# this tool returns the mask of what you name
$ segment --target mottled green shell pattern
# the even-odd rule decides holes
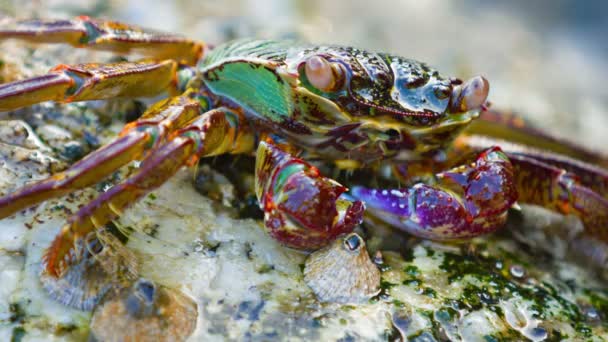
[[[222,104],[242,108],[254,122],[306,149],[314,149],[316,154],[335,159],[353,159],[367,162],[404,154],[427,155],[444,149],[479,112],[450,113],[448,109],[453,82],[442,77],[437,72],[423,63],[387,54],[372,53],[350,47],[330,46],[315,46],[298,43],[251,40],[239,40],[214,48],[198,65],[203,82],[209,90]],[[308,81],[302,67],[311,56],[320,56],[332,63],[340,64],[346,72],[344,87],[328,93],[315,88]]]

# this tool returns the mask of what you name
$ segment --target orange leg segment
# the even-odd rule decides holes
[[[142,97],[156,95],[164,91],[174,89],[176,82],[177,63],[171,60],[159,61],[124,62],[109,64],[99,64],[93,63],[73,65],[60,65],[54,68],[46,75],[0,85],[0,111],[7,111],[49,100],[64,102],[95,100],[119,97]]]
[[[166,33],[145,29],[132,25],[111,21],[93,19],[85,16],[81,16],[70,20],[23,20],[19,21],[7,20],[0,22],[0,39],[14,38],[37,43],[66,43],[76,47],[82,47],[115,52],[121,54],[136,53],[156,59],[172,59],[184,64],[193,65],[201,58],[204,50],[204,43],[190,40],[178,35]]]
[[[168,138],[167,142],[155,148],[143,162],[143,166],[138,173],[115,186],[81,209],[70,219],[68,224],[64,226],[47,251],[44,257],[45,270],[48,274],[60,277],[71,263],[79,258],[76,248],[78,240],[84,238],[91,232],[119,216],[124,209],[149,192],[161,185],[185,165],[191,166],[197,162],[199,158],[226,153],[244,153],[252,150],[254,143],[254,135],[245,122],[243,116],[227,109],[220,108],[208,112],[193,120],[184,128],[177,130]]]
[[[508,155],[515,169],[515,178],[519,194],[519,200],[523,203],[529,203],[543,206],[564,214],[574,214],[581,219],[585,227],[585,233],[608,243],[608,199],[581,183],[580,178],[564,169],[544,162],[527,155],[513,153]]]
[[[62,196],[75,190],[89,186],[98,182],[122,166],[143,156],[144,152],[162,143],[170,133],[200,115],[198,102],[186,96],[182,96],[164,100],[153,106],[138,120],[126,126],[118,139],[92,153],[63,172],[54,175],[49,178],[25,187],[0,199],[0,219],[8,216],[18,211],[41,202],[50,198]]]

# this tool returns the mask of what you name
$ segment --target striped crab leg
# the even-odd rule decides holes
[[[533,148],[525,147],[519,145],[500,142],[514,167],[514,181],[518,190],[520,202],[539,205],[564,214],[574,214],[582,220],[585,228],[585,233],[608,243],[608,186],[608,171],[599,167],[555,153],[537,150]],[[461,136],[456,143],[460,149],[481,149],[490,144],[498,143],[497,141],[486,137],[470,136]]]
[[[66,43],[75,47],[79,47],[110,51],[121,54],[126,54],[134,52],[152,58],[160,60],[165,59],[172,59],[184,64],[193,65],[201,58],[204,50],[204,43],[193,41],[178,35],[160,32],[118,22],[93,19],[86,16],[80,16],[70,20],[7,20],[0,22],[0,39],[14,38],[37,43]]]
[[[489,137],[506,142],[507,145],[513,143],[542,150],[551,152],[580,160],[584,160],[588,163],[608,168],[608,157],[572,143],[552,136],[541,130],[536,128],[522,117],[511,112],[504,112],[490,109],[482,112],[480,116],[477,120],[473,120],[465,130],[465,135],[473,135]]]
[[[172,60],[157,61],[124,62],[107,64],[92,63],[71,65],[60,65],[54,68],[46,75],[26,79],[0,85],[0,111],[8,111],[46,101],[68,102],[105,99],[120,97],[138,97],[153,96],[167,90],[176,90],[178,64]]]
[[[81,240],[110,221],[121,215],[122,211],[147,193],[160,186],[184,166],[192,166],[201,158],[226,153],[243,153],[253,150],[254,136],[243,116],[228,109],[221,108],[210,111],[192,120],[184,127],[173,132],[166,141],[151,151],[142,162],[142,166],[136,174],[114,186],[78,211],[61,230],[43,256],[44,272],[50,276],[60,277],[70,265],[78,261],[81,256],[76,246],[82,245]]]
[[[16,212],[51,198],[61,196],[96,183],[124,165],[143,156],[145,152],[149,151],[163,142],[172,131],[183,126],[194,118],[200,115],[198,101],[187,96],[181,96],[161,101],[147,110],[140,119],[127,125],[116,140],[92,153],[69,168],[46,179],[27,186],[0,198],[0,218],[4,218]]]
[[[492,147],[478,154],[470,163],[466,163],[435,175],[436,184],[417,183],[405,189],[374,189],[362,187],[354,187],[352,191],[353,196],[365,202],[367,208],[377,217],[398,228],[420,237],[436,240],[452,240],[463,239],[494,231],[505,224],[508,209],[514,204],[517,198],[517,191],[515,187],[513,167],[504,153],[497,147]]]

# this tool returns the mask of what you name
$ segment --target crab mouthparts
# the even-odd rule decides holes
[[[470,79],[464,83],[453,88],[450,104],[450,111],[454,113],[459,113],[482,108],[485,103],[488,96],[490,87],[488,82],[483,76],[477,76]]]

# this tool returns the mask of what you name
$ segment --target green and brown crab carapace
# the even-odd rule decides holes
[[[328,245],[340,235],[351,232],[362,220],[365,211],[402,230],[427,239],[460,240],[497,230],[504,224],[509,209],[518,202],[538,204],[560,212],[580,216],[588,236],[608,243],[608,174],[602,167],[608,165],[604,157],[559,141],[524,125],[512,116],[486,110],[490,85],[481,75],[463,82],[455,78],[446,78],[424,63],[385,53],[376,53],[349,47],[263,40],[238,40],[210,48],[197,41],[114,22],[80,17],[70,20],[5,20],[0,28],[0,39],[20,39],[35,42],[62,43],[125,54],[138,53],[146,59],[106,64],[96,63],[57,66],[46,75],[0,85],[0,110],[8,111],[46,101],[68,102],[126,97],[155,96],[164,92],[174,95],[149,107],[140,118],[126,126],[115,140],[47,179],[29,185],[0,197],[0,217],[4,218],[36,204],[96,184],[135,159],[142,162],[136,173],[109,189],[75,213],[59,233],[44,256],[44,276],[60,278],[82,258],[82,242],[118,216],[135,201],[162,184],[184,166],[194,166],[199,159],[222,154],[254,154],[257,146],[256,192],[268,234],[289,247],[312,250]],[[368,170],[371,178],[352,178],[352,191],[324,175],[301,155],[326,165],[341,165]],[[387,188],[373,187],[376,179],[390,175]]]

